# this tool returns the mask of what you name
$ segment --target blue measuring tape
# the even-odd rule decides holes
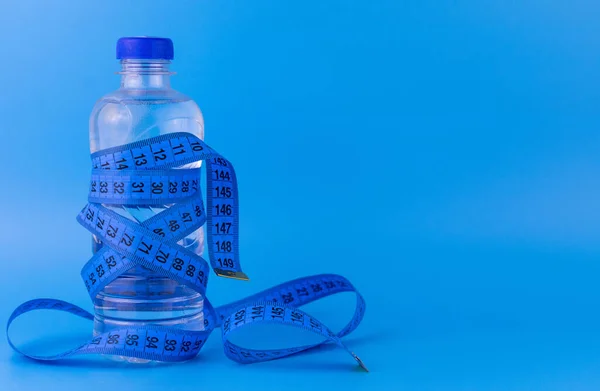
[[[218,276],[248,280],[239,263],[238,216],[238,192],[235,170],[231,163],[194,135],[186,133],[172,133],[92,153],[93,167],[87,204],[77,216],[79,223],[100,239],[103,245],[82,268],[81,275],[92,300],[107,285],[137,264],[192,288],[204,297],[204,331],[193,331],[155,325],[117,329],[98,335],[80,346],[59,354],[43,356],[24,353],[13,344],[8,333],[11,323],[20,315],[35,310],[60,310],[91,320],[95,317],[78,306],[56,299],[35,299],[22,304],[13,311],[7,323],[8,342],[15,351],[35,360],[56,360],[79,354],[106,354],[169,362],[188,360],[196,356],[213,330],[220,327],[226,356],[239,363],[253,363],[285,357],[327,343],[333,343],[347,351],[363,369],[367,370],[362,361],[344,345],[340,339],[357,328],[364,315],[365,301],[348,280],[339,275],[325,274],[302,278],[279,285],[234,303],[214,308],[206,297],[209,263]],[[256,323],[275,323],[304,329],[324,337],[320,343],[276,350],[247,349],[231,343],[227,336],[241,328]],[[336,334],[318,320],[297,307],[340,292],[354,292],[357,298],[355,312],[349,323]],[[120,215],[103,205],[149,206],[166,204],[173,205],[139,224]],[[177,243],[206,223],[209,261]],[[207,209],[203,203],[199,182],[200,169],[174,168],[204,160],[207,171]]]

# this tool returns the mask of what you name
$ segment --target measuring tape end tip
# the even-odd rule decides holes
[[[367,368],[362,360],[353,352],[351,352],[352,355],[355,359],[359,365],[365,372],[369,372],[368,368]]]
[[[249,277],[244,273],[240,271],[235,271],[237,272],[227,270],[219,269],[213,269],[217,276],[222,277],[230,278],[239,280],[248,281],[249,281]]]

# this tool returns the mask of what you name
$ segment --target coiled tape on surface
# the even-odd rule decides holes
[[[132,267],[139,265],[188,286],[204,296],[204,331],[192,331],[160,326],[129,327],[104,333],[73,349],[56,355],[42,356],[22,353],[8,337],[9,345],[18,352],[37,360],[56,360],[79,354],[107,354],[170,362],[187,360],[197,355],[211,332],[220,326],[226,356],[237,362],[250,363],[276,359],[310,349],[325,343],[333,343],[344,349],[366,370],[361,360],[342,343],[341,338],[354,330],[362,320],[365,309],[365,301],[348,280],[341,276],[329,274],[301,278],[277,286],[231,304],[214,308],[206,297],[209,263],[218,276],[248,280],[240,265],[238,238],[238,193],[236,175],[232,164],[194,135],[186,133],[172,133],[96,152],[92,156],[93,167],[87,204],[76,219],[104,244],[82,268],[81,275],[92,300],[108,284]],[[230,342],[227,336],[239,329],[255,323],[278,323],[311,331],[323,337],[323,341],[317,344],[274,350],[245,349]],[[354,292],[356,296],[356,310],[350,321],[341,331],[334,333],[318,320],[297,308],[308,303],[339,292]],[[93,315],[79,307],[57,299],[37,299],[26,302],[15,309],[7,322],[7,331],[15,318],[29,311],[44,309],[65,311],[93,321]],[[103,205],[149,206],[156,205],[173,205],[139,224],[120,215]],[[177,242],[206,224],[209,262]],[[198,161],[205,161],[207,174],[207,209],[203,204],[199,181],[200,169],[174,168]]]

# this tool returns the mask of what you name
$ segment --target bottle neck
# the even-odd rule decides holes
[[[166,60],[127,59],[121,61],[121,71],[117,73],[121,74],[121,88],[126,89],[170,89],[170,77],[173,73],[169,69],[170,61]]]

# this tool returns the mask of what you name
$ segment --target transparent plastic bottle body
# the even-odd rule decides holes
[[[202,114],[193,100],[170,88],[169,60],[122,60],[121,88],[103,97],[96,103],[90,118],[90,149],[92,153],[104,149],[174,132],[188,132],[204,139],[204,124]],[[161,276],[142,266],[136,266],[105,287],[94,299],[95,312],[94,333],[98,334],[118,328],[156,324],[193,330],[202,330],[204,321],[203,314],[203,297],[192,289],[171,279]],[[136,222],[141,222],[171,206],[128,207],[104,205],[112,210]],[[201,255],[204,248],[204,229],[199,229],[178,243]],[[94,253],[103,246],[98,237],[93,237],[92,246]],[[148,362],[137,358],[121,357],[117,359],[132,362]],[[198,161],[178,168],[197,168],[202,164]]]

